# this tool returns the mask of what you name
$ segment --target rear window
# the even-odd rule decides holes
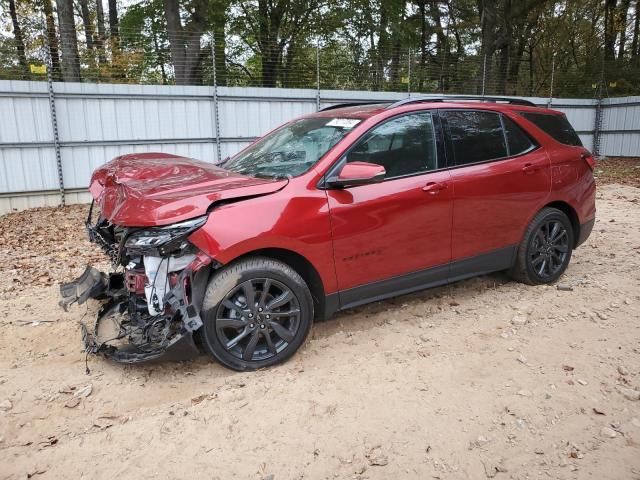
[[[564,115],[547,114],[527,112],[522,112],[521,115],[534,124],[557,141],[564,144],[574,146],[582,146],[582,143],[579,137],[572,127],[567,119]]]

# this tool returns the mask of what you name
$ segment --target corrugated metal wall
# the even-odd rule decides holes
[[[150,151],[169,152],[217,163],[216,137],[220,137],[222,158],[233,154],[269,130],[290,119],[316,110],[318,92],[314,90],[218,87],[217,91],[220,131],[215,134],[214,87],[55,83],[54,88],[64,185],[68,203],[89,201],[85,189],[94,168],[122,153]],[[59,185],[47,86],[45,82],[0,81],[0,214],[16,209],[59,204]],[[607,99],[603,104],[604,126],[602,138],[603,153],[607,155],[640,156],[640,97]],[[592,147],[596,101],[589,99],[554,99],[551,106],[566,113],[588,149]],[[351,91],[320,91],[321,107],[346,101],[393,100],[405,98],[407,93]],[[547,105],[549,99],[531,98],[536,104]]]

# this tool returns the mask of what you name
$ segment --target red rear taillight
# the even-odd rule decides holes
[[[587,164],[592,171],[594,170],[596,165],[596,161],[593,155],[586,153],[582,153],[582,158]]]

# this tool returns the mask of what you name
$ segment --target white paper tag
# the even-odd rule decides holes
[[[342,128],[350,129],[357,125],[360,121],[359,119],[339,118],[335,118],[326,124],[326,126]]]

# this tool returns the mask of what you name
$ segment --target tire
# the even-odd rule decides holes
[[[555,208],[544,208],[534,218],[529,225],[519,246],[515,263],[510,273],[513,278],[523,283],[531,285],[536,285],[553,283],[564,273],[570,261],[574,242],[574,234],[571,222],[565,213]]]
[[[210,279],[205,292],[202,311],[203,326],[201,330],[202,343],[205,350],[226,367],[237,371],[254,370],[284,362],[295,353],[304,342],[310,330],[314,316],[312,296],[303,278],[287,264],[265,257],[252,257],[231,264],[220,270]]]

